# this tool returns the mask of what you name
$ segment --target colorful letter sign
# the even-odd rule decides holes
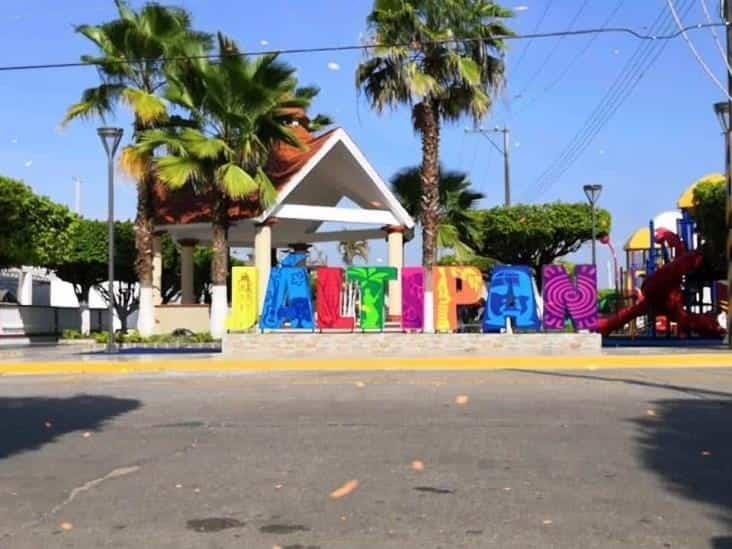
[[[344,285],[344,271],[340,268],[334,268],[322,267],[317,269],[317,305],[318,329],[338,329],[353,330],[355,323],[355,319],[340,316],[341,301],[341,297]]]
[[[550,265],[544,267],[543,273],[544,289],[544,311],[543,320],[545,330],[563,330],[567,315],[571,319],[576,330],[598,330],[599,316],[597,294],[597,272],[596,267],[589,265],[579,265],[575,267],[576,279],[576,285],[562,266]]]
[[[234,267],[232,271],[232,311],[227,324],[227,328],[232,331],[244,331],[249,330],[256,326],[258,317],[258,275],[256,267]]]
[[[481,272],[476,267],[446,266],[431,269],[433,304],[425,311],[429,272],[421,267],[409,267],[401,269],[402,310],[401,329],[408,332],[425,330],[426,315],[434,314],[435,332],[452,332],[459,329],[458,306],[477,304],[485,294],[485,287]],[[319,267],[317,271],[317,327],[321,330],[352,330],[356,328],[356,319],[342,316],[342,300],[349,283],[357,283],[360,291],[358,328],[365,331],[384,330],[386,318],[385,298],[391,282],[399,279],[397,269],[392,267],[350,267],[345,271],[341,268]],[[567,318],[571,319],[575,330],[597,330],[599,323],[597,296],[597,269],[590,265],[577,265],[575,282],[561,266],[551,265],[543,269],[544,290],[543,323],[545,330],[564,330]],[[272,269],[259,322],[261,330],[298,329],[315,330],[315,318],[309,271],[304,265],[306,254],[293,252],[277,267]],[[482,326],[484,332],[501,332],[509,321],[514,329],[524,331],[539,331],[542,325],[539,312],[539,298],[531,269],[526,266],[499,266],[494,268],[486,300]],[[255,267],[234,267],[232,274],[232,313],[227,322],[227,329],[234,331],[245,331],[257,326],[259,278]]]
[[[424,329],[424,302],[425,280],[425,271],[422,267],[402,268],[402,328],[406,331],[419,331]]]
[[[314,329],[312,292],[310,286],[310,278],[307,270],[303,265],[307,255],[301,253],[292,253],[282,261],[282,266],[272,269],[265,299],[260,327],[264,329],[282,329],[286,322],[290,322],[290,328],[309,329]]]
[[[397,269],[392,267],[349,267],[347,271],[347,280],[358,282],[361,292],[361,330],[383,330],[385,321],[384,306],[387,283],[392,280],[397,280],[398,276]]]
[[[485,292],[485,287],[480,270],[475,267],[434,267],[433,271],[434,299],[434,312],[435,332],[450,332],[458,329],[457,310],[458,305],[470,305],[478,302]]]
[[[537,302],[534,290],[533,279],[528,267],[522,266],[496,266],[493,271],[486,306],[486,312],[484,316],[483,327],[483,332],[500,332],[506,325],[506,319],[510,318],[517,329],[532,330],[536,331],[540,329],[540,322],[537,310]]]

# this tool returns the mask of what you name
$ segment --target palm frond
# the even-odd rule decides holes
[[[174,190],[184,187],[186,184],[195,183],[202,180],[203,173],[201,164],[195,159],[187,156],[164,156],[166,157],[156,158],[154,162],[159,179],[166,185]]]
[[[226,163],[216,170],[216,177],[218,182],[218,186],[231,198],[236,199],[244,198],[254,194],[260,189],[256,180],[243,169],[235,163]]]
[[[168,115],[168,111],[167,106],[161,98],[154,94],[143,91],[138,89],[126,88],[122,94],[122,98],[132,109],[136,117],[145,125],[151,125],[167,119]]]
[[[93,117],[97,117],[104,119],[113,109],[115,104],[126,89],[124,86],[116,84],[104,84],[85,90],[82,94],[81,101],[69,107],[63,120],[62,124],[65,125],[76,119],[85,119]]]

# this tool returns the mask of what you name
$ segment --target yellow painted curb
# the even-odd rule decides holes
[[[565,370],[696,368],[732,368],[732,353],[699,353],[694,354],[632,355],[503,357],[458,357],[366,359],[290,360],[245,360],[239,361],[230,359],[186,360],[169,359],[146,361],[49,362],[0,363],[0,376],[104,375],[142,374],[171,372],[182,373],[302,372],[311,371],[485,371],[514,369]]]

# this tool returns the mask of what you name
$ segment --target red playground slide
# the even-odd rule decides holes
[[[665,315],[670,322],[677,323],[679,337],[687,337],[692,332],[704,337],[714,338],[723,336],[726,332],[713,316],[689,313],[684,307],[683,294],[681,288],[684,276],[697,270],[703,265],[703,256],[699,251],[687,252],[683,243],[676,234],[665,229],[658,229],[654,239],[661,244],[667,244],[676,249],[676,259],[660,268],[652,275],[646,279],[641,288],[641,294],[636,304],[621,311],[615,315],[600,320],[600,332],[606,336],[638,317],[646,315],[651,309],[658,316]]]

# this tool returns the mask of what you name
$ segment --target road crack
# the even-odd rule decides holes
[[[59,510],[69,504],[80,494],[88,491],[92,489],[106,481],[132,474],[140,470],[140,466],[131,466],[129,467],[123,467],[115,469],[103,476],[87,482],[71,490],[68,496],[64,501],[57,505],[48,512],[45,518],[55,515]]]

